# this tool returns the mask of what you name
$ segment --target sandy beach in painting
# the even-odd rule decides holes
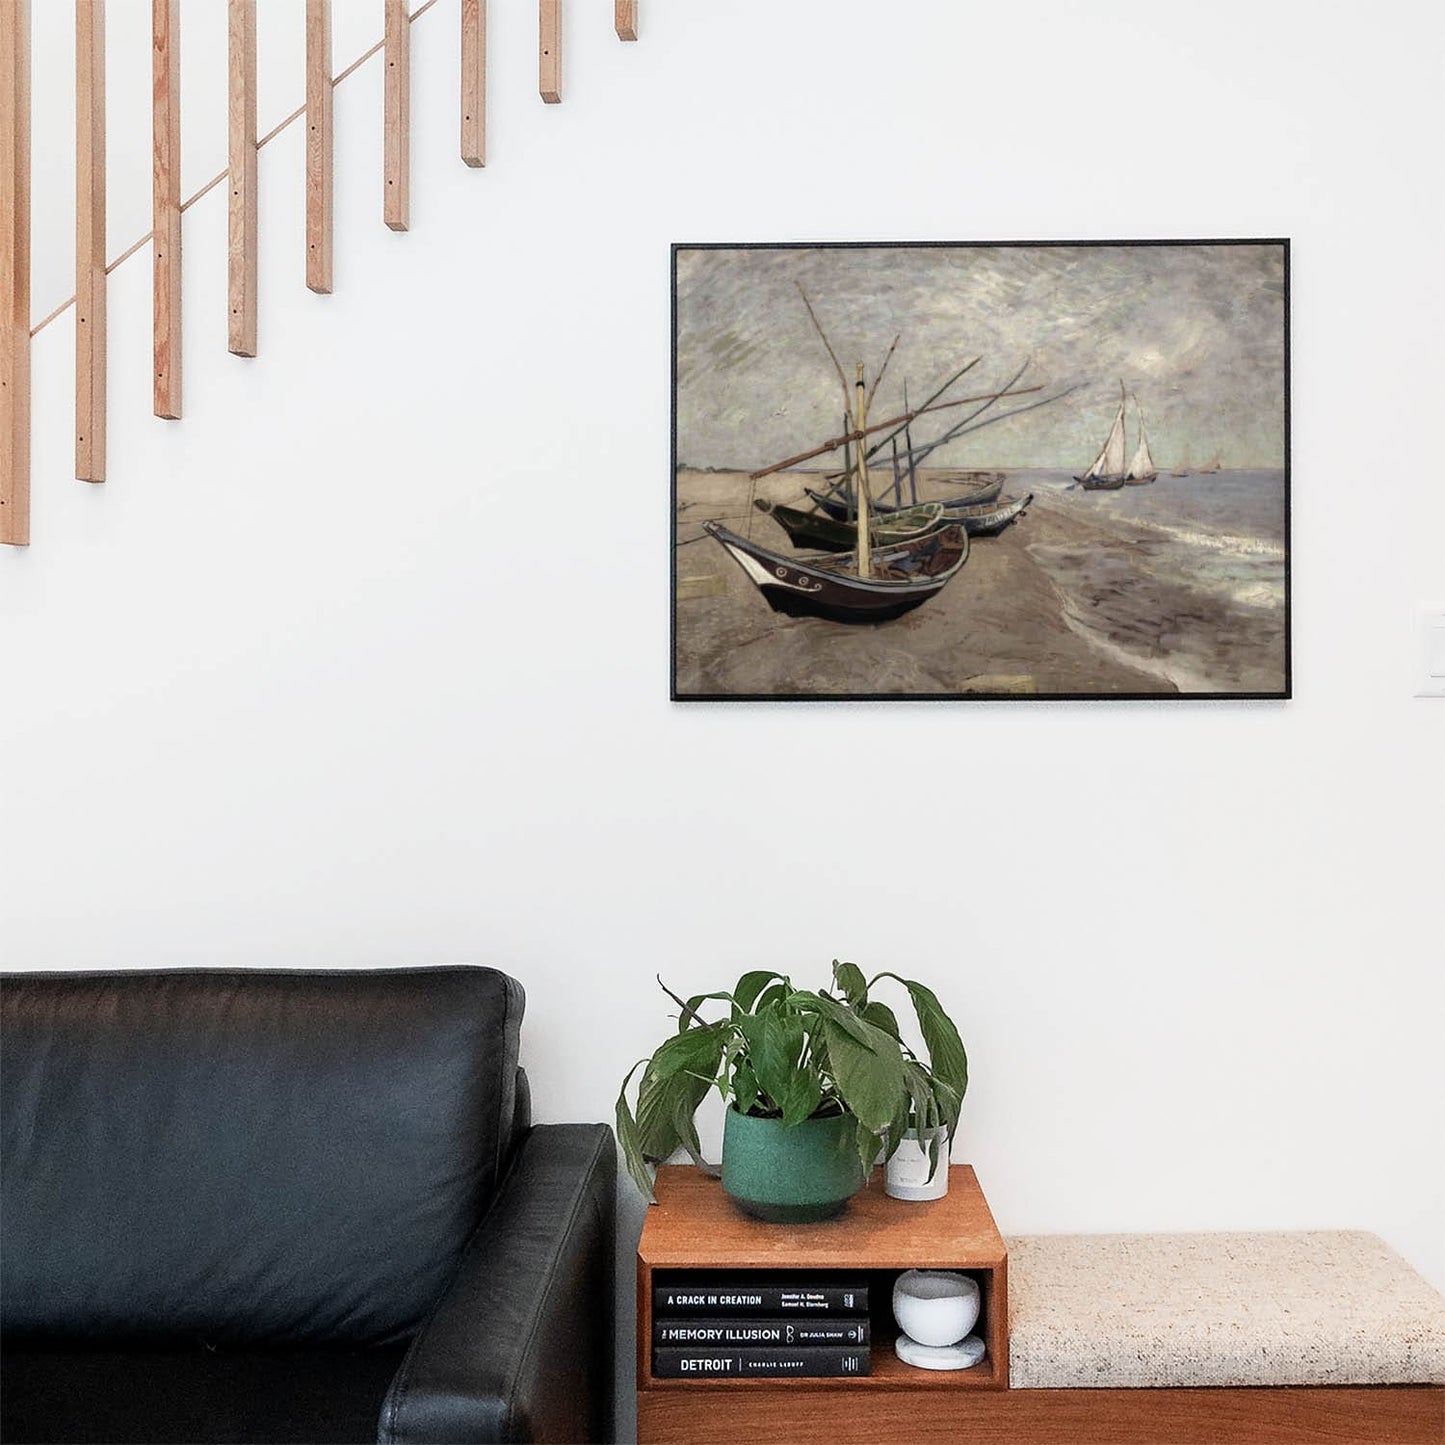
[[[886,624],[862,627],[775,614],[736,564],[700,526],[711,518],[785,556],[794,551],[777,524],[750,506],[750,496],[795,503],[817,474],[785,472],[752,484],[745,473],[679,469],[676,484],[676,690],[678,697],[855,696],[1277,694],[1284,688],[1285,597],[1282,472],[1232,472],[1159,479],[1153,486],[1103,494],[1072,488],[1065,472],[1021,469],[1009,473],[1005,495],[1034,494],[1025,517],[994,538],[974,538],[967,563],[942,593],[915,611]],[[943,495],[924,472],[919,489],[922,500]]]

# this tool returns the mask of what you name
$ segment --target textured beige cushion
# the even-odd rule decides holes
[[[1026,1236],[1009,1238],[1010,1382],[1015,1388],[1326,1385],[1445,1382],[1445,1301],[1375,1235],[1359,1232]]]

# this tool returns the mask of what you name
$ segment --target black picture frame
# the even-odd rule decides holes
[[[671,249],[671,696],[674,701],[994,701],[1287,700],[1292,696],[1290,358],[1290,241],[1286,238],[1121,240],[678,242]],[[1027,351],[1043,391],[1025,396],[1008,357],[967,374],[1020,397],[971,431],[1052,408],[1045,438],[1002,446],[1014,458],[1053,447],[1052,466],[987,464],[977,455],[958,478],[1001,473],[1006,497],[1032,488],[1030,504],[995,537],[968,536],[966,561],[921,603],[912,602],[911,581],[954,565],[945,545],[921,561],[903,549],[967,513],[947,510],[928,533],[924,511],[899,521],[898,585],[886,600],[909,607],[883,621],[845,622],[808,613],[833,597],[836,559],[804,575],[822,525],[804,521],[801,550],[776,522],[786,504],[747,474],[843,434],[842,398],[827,429],[822,391],[852,381],[853,352],[867,350],[865,383],[889,417],[915,412],[940,375],[911,377],[907,411],[874,378],[892,333],[922,333],[909,362],[944,354],[948,329],[968,329],[971,313]],[[1150,486],[1061,480],[1085,455],[1060,468],[1063,440],[1100,417],[1101,378],[1131,346],[1138,374],[1120,379],[1119,425],[1128,430],[1128,398],[1151,386],[1150,404],[1164,420],[1144,446],[1171,456]],[[948,499],[949,481],[915,466],[906,491],[895,464],[892,483],[868,489],[899,507]],[[1180,466],[1178,436],[1213,434],[1226,466]],[[751,564],[699,522],[750,529]],[[850,577],[842,615],[861,615],[874,603]],[[750,419],[765,396],[781,403],[752,437]],[[808,479],[797,470],[781,473],[789,499]],[[795,431],[785,392],[806,393]],[[1161,342],[1127,329],[1149,321],[1168,336]],[[788,275],[809,293],[785,309]],[[812,463],[825,483],[842,468],[825,458]],[[926,453],[929,441],[912,438],[912,455]],[[817,584],[813,597],[786,595]],[[1094,367],[1090,327],[1099,328]],[[768,336],[783,316],[785,337]]]

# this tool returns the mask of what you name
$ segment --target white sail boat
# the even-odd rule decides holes
[[[1141,485],[1151,483],[1157,478],[1157,471],[1150,454],[1142,409],[1136,394],[1133,398],[1138,421],[1139,433],[1138,444],[1124,479],[1125,485]]]
[[[1141,410],[1136,396],[1134,400],[1139,420],[1139,442],[1131,462],[1125,467],[1126,443],[1125,420],[1126,396],[1121,380],[1119,404],[1110,430],[1100,451],[1086,472],[1075,477],[1074,481],[1089,490],[1116,490],[1127,484],[1144,484],[1155,480],[1157,473],[1150,454]]]

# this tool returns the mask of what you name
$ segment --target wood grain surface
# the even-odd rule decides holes
[[[182,413],[182,241],[179,0],[153,0],[153,236],[153,411],[159,417],[178,420]]]

